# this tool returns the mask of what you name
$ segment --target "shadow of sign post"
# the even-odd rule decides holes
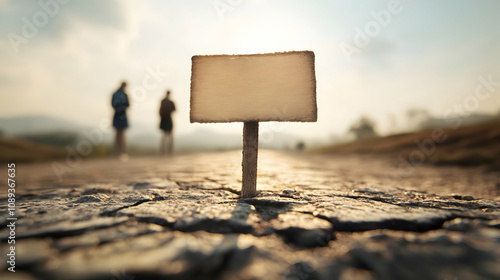
[[[291,122],[316,122],[317,117],[315,65],[313,51],[295,51],[280,53],[241,55],[226,55],[192,56],[192,63],[190,107],[190,123],[244,122],[242,167],[243,171],[241,198],[256,196],[258,141],[259,122],[268,121]]]

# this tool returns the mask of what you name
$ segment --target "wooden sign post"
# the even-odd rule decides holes
[[[192,56],[192,64],[190,110],[190,123],[244,122],[243,137],[243,159],[242,164],[243,172],[241,197],[251,197],[256,196],[258,140],[259,122],[265,121],[312,122],[317,121],[316,86],[314,59],[314,53],[310,51],[288,52],[267,54]]]

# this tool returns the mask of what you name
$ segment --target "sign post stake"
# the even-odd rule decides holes
[[[243,137],[243,149],[242,170],[243,174],[242,179],[242,186],[241,197],[244,198],[252,197],[256,195],[257,168],[258,156],[258,145],[259,123],[256,121],[250,121],[244,122]]]

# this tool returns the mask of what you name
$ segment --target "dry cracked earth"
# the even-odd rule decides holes
[[[359,279],[500,279],[500,174],[481,168],[418,166],[407,167],[387,158],[364,156],[333,156],[265,151],[259,153],[258,185],[259,195],[251,199],[239,199],[241,180],[241,151],[208,154],[182,155],[166,158],[134,158],[127,162],[120,162],[114,159],[85,159],[62,175],[62,181],[57,178],[50,164],[18,164],[17,171],[16,273],[8,272],[6,260],[1,262],[1,279],[79,279],[127,280],[142,279]],[[1,256],[5,259],[8,252],[7,199],[5,190],[1,195]],[[7,173],[6,166],[0,172]]]

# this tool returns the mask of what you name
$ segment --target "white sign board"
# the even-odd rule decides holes
[[[267,54],[192,56],[192,64],[190,114],[191,122],[207,123],[218,122],[277,121],[312,122],[317,121],[316,87],[314,53],[310,51],[291,52]]]

